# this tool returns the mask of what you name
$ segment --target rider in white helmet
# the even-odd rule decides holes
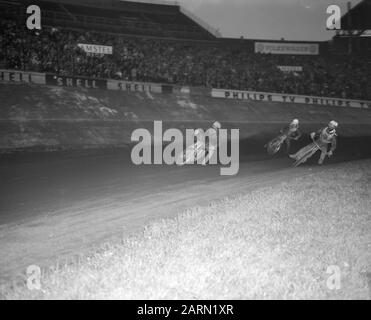
[[[337,146],[337,135],[336,130],[339,124],[333,120],[328,123],[327,127],[319,129],[317,132],[311,132],[310,136],[314,143],[318,146],[321,151],[321,154],[318,163],[320,165],[322,165],[326,155],[331,157]],[[295,154],[290,156],[291,158],[296,160],[300,158],[306,147],[304,147]],[[328,146],[331,145],[329,152],[328,150]]]
[[[333,120],[329,122],[327,127],[321,129],[316,132],[312,132],[311,134],[311,138],[321,147],[321,153],[320,158],[318,162],[318,164],[322,165],[326,155],[330,157],[332,156],[337,146],[337,135],[336,130],[339,124],[335,121]],[[331,147],[329,151],[328,150],[328,146],[330,143]]]
[[[299,130],[299,120],[294,118],[288,126],[286,126],[280,130],[280,134],[285,134],[287,137],[285,141],[286,143],[286,152],[289,153],[291,145],[291,140],[297,140],[301,137],[301,133]]]
[[[212,124],[212,128],[213,128],[218,131],[220,128],[221,130],[221,126],[220,122],[216,121]]]
[[[221,123],[217,121],[216,120],[208,130],[204,131],[201,129],[196,129],[195,131],[195,135],[199,141],[204,141],[205,143],[205,148],[207,152],[205,157],[202,162],[204,166],[210,159],[213,155],[217,148],[218,142],[218,133],[221,128]]]

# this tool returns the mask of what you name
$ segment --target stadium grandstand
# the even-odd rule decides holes
[[[343,36],[339,33],[332,41],[318,42],[239,39],[222,38],[217,32],[186,11],[178,3],[150,3],[112,0],[108,1],[36,0],[31,2],[27,0],[0,0],[0,9],[1,44],[4,49],[0,54],[0,68],[54,73],[60,75],[163,83],[207,87],[332,97],[371,100],[371,90],[369,78],[371,73],[370,55],[366,54],[367,49],[349,51],[344,49]],[[280,49],[280,45],[305,45],[309,48],[319,48],[310,54],[263,54],[258,48],[259,43],[267,41]],[[19,17],[24,20],[26,12],[25,6],[32,3],[39,5],[42,10],[42,30],[28,31],[24,24],[17,23]],[[363,6],[369,7],[370,0],[365,0],[342,18],[345,29],[350,15],[355,14],[352,20],[358,21],[357,12],[364,12]],[[110,48],[110,51],[97,54],[89,51],[84,44]],[[357,29],[364,30],[368,25],[356,25]],[[292,70],[286,71],[283,66],[289,66]]]
[[[348,3],[348,12],[342,17],[340,22],[341,26],[341,30],[337,31],[336,35],[333,39],[333,52],[340,52],[344,54],[361,54],[365,56],[371,56],[371,0],[363,0],[357,4],[354,8],[351,8],[350,3]]]

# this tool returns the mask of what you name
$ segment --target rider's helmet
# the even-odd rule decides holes
[[[333,120],[329,122],[328,126],[328,130],[327,130],[330,134],[334,133],[337,127],[338,127],[338,123],[335,121]]]
[[[297,119],[293,119],[290,124],[290,127],[293,128],[298,128],[299,126],[299,120]]]
[[[216,121],[215,121],[212,126],[213,129],[218,130],[222,127],[221,126],[220,122]]]

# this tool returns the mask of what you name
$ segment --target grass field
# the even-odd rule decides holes
[[[159,221],[146,227],[142,234],[123,239],[120,243],[107,244],[87,256],[82,257],[67,265],[57,265],[43,273],[41,280],[41,290],[29,290],[25,285],[3,290],[3,298],[8,299],[371,299],[370,279],[371,267],[371,160],[333,166],[325,171],[314,173],[308,177],[292,179],[267,188],[260,189],[240,197],[227,199],[202,207],[192,208],[173,219]]]

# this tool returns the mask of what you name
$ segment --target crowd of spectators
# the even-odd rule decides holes
[[[227,46],[223,41],[201,42],[134,37],[49,27],[34,31],[27,30],[24,26],[14,21],[0,20],[0,68],[56,73],[62,75],[74,75],[91,77],[156,82],[207,87],[322,96],[371,100],[371,66],[370,61],[353,56],[341,57],[257,54],[248,50],[242,46]],[[76,45],[79,43],[113,46],[113,55],[89,55]],[[303,71],[293,72],[282,72],[277,66],[301,66]]]

